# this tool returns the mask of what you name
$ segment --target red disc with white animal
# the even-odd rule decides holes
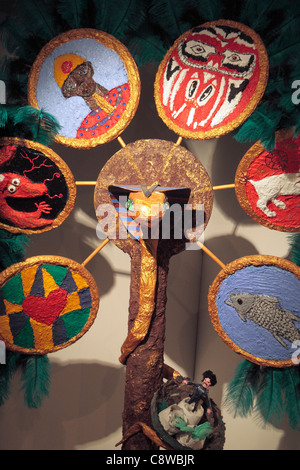
[[[264,92],[268,78],[268,58],[264,44],[256,32],[242,24],[227,20],[218,20],[201,25],[190,30],[180,36],[169,50],[160,65],[157,74],[155,84],[155,99],[158,113],[168,127],[181,136],[194,139],[205,139],[217,137],[231,131],[241,124],[254,110],[258,104]]]
[[[260,142],[253,145],[243,157],[237,169],[235,180],[235,189],[238,201],[246,213],[257,222],[269,228],[280,231],[295,232],[300,232],[300,155],[299,151],[300,137],[294,137],[292,131],[287,130],[276,132],[276,145],[272,151],[266,151]]]
[[[74,178],[66,163],[53,151],[47,147],[39,143],[17,138],[2,138],[0,142],[0,196],[1,200],[0,207],[0,227],[14,233],[22,232],[27,234],[38,233],[50,230],[60,225],[67,217],[74,207],[76,196],[76,186]]]

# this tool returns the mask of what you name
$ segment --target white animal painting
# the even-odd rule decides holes
[[[283,201],[276,199],[280,196],[295,196],[300,195],[300,171],[295,173],[284,173],[277,175],[273,175],[262,179],[258,181],[250,180],[249,181],[254,187],[258,196],[258,200],[256,206],[268,217],[274,217],[277,215],[276,211],[271,210],[266,206],[271,202],[277,207],[281,209],[286,209],[286,205]]]

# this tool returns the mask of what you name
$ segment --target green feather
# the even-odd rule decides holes
[[[279,425],[282,420],[284,412],[283,407],[283,386],[284,384],[282,375],[284,371],[283,369],[279,369],[268,367],[263,369],[262,378],[258,396],[254,410],[259,420],[261,420],[265,424],[270,423],[274,425]]]
[[[144,21],[146,4],[144,1],[136,0],[113,0],[109,1],[99,0],[92,0],[94,12],[94,17],[93,22],[96,29],[102,30],[120,39],[124,38],[128,34],[129,34],[141,25]]]
[[[289,236],[290,252],[290,257],[291,261],[295,263],[298,266],[300,266],[300,234],[293,234]]]
[[[226,407],[235,417],[238,416],[245,417],[252,412],[254,405],[254,401],[259,390],[260,368],[259,366],[244,359],[237,367],[234,376],[227,386],[224,403]]]
[[[60,33],[60,26],[57,22],[55,13],[56,7],[56,2],[51,1],[29,0],[22,2],[17,1],[15,6],[17,13],[17,18],[22,19],[23,23],[30,32],[30,36],[42,38],[45,43]]]
[[[84,18],[88,2],[84,0],[57,0],[57,11],[65,21],[69,24],[71,28],[79,28],[85,26],[83,22],[83,18]]]
[[[47,356],[27,355],[29,356],[23,356],[22,362],[21,389],[24,393],[24,399],[25,403],[28,408],[36,408],[40,407],[44,399],[49,396],[50,386],[50,362]]]
[[[286,368],[282,371],[284,386],[284,410],[288,418],[291,428],[300,431],[300,369],[298,365],[293,367]]]
[[[257,108],[252,114],[239,128],[234,135],[235,139],[243,143],[250,141],[256,141],[260,140],[266,149],[272,151],[275,145],[275,133],[278,127],[278,125],[282,116],[280,110],[271,107],[268,103],[265,103]]]
[[[57,134],[60,128],[58,121],[51,115],[43,111],[30,106],[25,106],[18,109],[15,114],[13,121],[15,126],[21,123],[26,125],[30,130],[32,134],[31,140],[36,141],[45,145],[49,145],[53,140]]]
[[[6,363],[0,365],[0,406],[2,406],[9,397],[10,393],[10,385],[12,377],[18,366],[18,362],[20,357],[20,355],[6,350]]]
[[[15,263],[22,261],[24,259],[26,248],[29,242],[29,237],[22,234],[13,234],[5,230],[0,230],[0,268],[4,269]]]

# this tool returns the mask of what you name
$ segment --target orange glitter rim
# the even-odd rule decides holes
[[[206,131],[189,131],[179,126],[167,116],[161,103],[160,96],[160,81],[164,68],[170,57],[173,51],[179,44],[183,40],[192,32],[194,28],[187,31],[179,37],[168,51],[160,64],[156,75],[154,87],[154,94],[155,102],[158,114],[167,126],[177,134],[185,138],[204,140],[218,137],[227,134],[243,123],[253,112],[259,103],[264,93],[268,81],[269,71],[269,64],[267,51],[259,35],[252,29],[240,23],[229,20],[218,20],[199,25],[205,27],[211,27],[220,24],[234,27],[239,29],[253,39],[258,54],[260,66],[260,77],[255,91],[244,110],[240,113],[238,117],[226,125]]]
[[[282,258],[268,255],[253,255],[240,258],[226,265],[219,273],[214,280],[209,289],[208,296],[208,307],[209,313],[214,329],[227,346],[228,346],[235,352],[252,362],[262,366],[279,367],[287,367],[295,365],[292,360],[269,360],[257,357],[244,350],[235,344],[223,329],[220,322],[216,300],[222,282],[230,275],[234,274],[235,272],[248,266],[254,266],[273,265],[294,274],[300,281],[300,268],[292,262]]]
[[[44,255],[42,256],[34,256],[22,262],[16,263],[7,268],[0,273],[0,289],[4,286],[3,285],[19,273],[21,275],[22,270],[29,268],[36,268],[41,264],[59,265],[71,270],[79,275],[85,280],[89,287],[92,301],[89,316],[84,326],[79,333],[69,339],[61,344],[55,346],[42,348],[41,347],[33,348],[28,348],[19,346],[8,340],[4,336],[0,328],[0,338],[5,344],[8,350],[29,354],[46,354],[58,351],[67,347],[74,343],[84,335],[90,328],[94,322],[97,315],[100,301],[98,289],[95,281],[91,274],[85,267],[73,260],[64,257],[48,255]],[[41,330],[39,334],[42,339],[43,336],[43,329],[41,324]],[[0,320],[5,316],[1,315]]]
[[[259,214],[254,211],[247,197],[245,186],[247,182],[247,172],[254,159],[258,157],[261,153],[266,151],[263,145],[258,140],[244,155],[237,168],[235,178],[235,191],[238,202],[247,215],[251,217],[256,222],[268,228],[284,232],[300,232],[300,227],[290,226],[284,226],[270,222],[259,216]],[[275,138],[276,142],[280,142],[294,136],[294,129],[283,129],[275,133]]]
[[[51,224],[36,230],[16,227],[0,222],[0,227],[10,232],[15,233],[33,234],[45,232],[57,227],[60,226],[73,210],[75,203],[77,191],[74,177],[71,171],[65,162],[51,149],[42,144],[24,139],[7,137],[7,138],[0,138],[0,146],[13,145],[25,147],[32,150],[36,150],[40,152],[55,163],[64,178],[68,188],[68,199],[64,208],[54,220]],[[1,166],[1,156],[0,158],[0,168]]]
[[[140,96],[140,79],[137,66],[134,60],[126,47],[118,40],[112,36],[104,32],[88,28],[81,28],[68,31],[57,36],[47,43],[40,52],[32,66],[29,76],[28,85],[28,101],[31,106],[39,108],[36,95],[36,90],[40,69],[44,61],[53,50],[65,43],[74,40],[88,38],[93,39],[101,44],[117,53],[121,60],[126,70],[130,86],[130,98],[124,111],[120,119],[113,127],[103,134],[94,138],[85,139],[71,138],[59,135],[55,136],[55,141],[64,145],[76,148],[91,148],[110,141],[119,136],[123,130],[127,127],[133,118],[138,107]]]

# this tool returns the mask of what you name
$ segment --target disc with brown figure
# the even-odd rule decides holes
[[[94,202],[99,225],[108,237],[121,249],[131,256],[131,276],[128,335],[122,346],[120,360],[126,367],[125,403],[123,417],[123,433],[137,422],[144,422],[147,426],[151,426],[151,417],[150,406],[153,395],[162,383],[167,279],[170,258],[188,247],[191,242],[199,240],[209,220],[212,209],[213,195],[211,183],[205,169],[192,153],[180,146],[167,141],[151,139],[134,142],[127,145],[113,156],[102,169],[98,178],[95,189]],[[146,437],[138,433],[124,443],[124,449],[148,449],[153,447]]]
[[[140,92],[140,80],[137,67],[127,48],[119,40],[104,32],[88,28],[82,28],[69,31],[59,35],[46,44],[37,57],[30,71],[28,86],[28,100],[30,105],[45,110],[54,116],[61,126],[55,141],[76,148],[90,148],[110,141],[118,136],[128,125],[135,114],[139,102]]]

